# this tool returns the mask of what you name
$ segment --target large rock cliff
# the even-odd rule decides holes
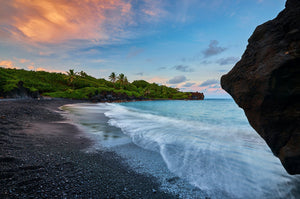
[[[252,127],[257,131],[270,147],[272,151],[281,161],[286,170],[291,174],[300,174],[300,0],[287,0],[285,8],[276,18],[257,27],[253,34],[249,39],[247,48],[241,59],[228,74],[224,75],[221,79],[222,88],[228,92],[239,106],[244,109],[246,115]]]

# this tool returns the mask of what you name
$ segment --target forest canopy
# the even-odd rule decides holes
[[[156,84],[157,83],[150,83],[144,80],[136,80],[130,83],[127,78],[123,73],[119,74],[112,72],[110,76],[108,77],[109,81],[102,78],[98,79],[89,75],[83,71],[77,72],[71,69],[64,74],[62,73],[52,73],[44,71],[29,71],[22,69],[8,69],[0,67],[0,97],[4,97],[19,87],[22,81],[22,86],[32,92],[38,92],[39,95],[53,97],[61,98],[84,99],[90,99],[102,93],[113,95],[122,95],[133,99],[135,98],[158,99],[189,99],[193,93],[187,92],[182,92],[178,89]]]

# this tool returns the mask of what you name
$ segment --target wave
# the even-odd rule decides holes
[[[145,149],[160,153],[169,170],[182,178],[186,179],[191,183],[215,198],[295,198],[299,197],[300,184],[300,180],[299,176],[289,176],[282,167],[278,159],[274,157],[265,143],[252,129],[247,126],[226,126],[223,124],[210,124],[199,121],[193,121],[176,118],[167,117],[156,113],[133,108],[129,108],[118,104],[105,104],[105,110],[104,114],[109,118],[108,123],[112,126],[120,128],[124,134],[128,135],[136,145]]]

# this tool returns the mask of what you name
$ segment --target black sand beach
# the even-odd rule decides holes
[[[177,197],[159,190],[159,185],[155,178],[136,173],[129,168],[120,157],[111,152],[103,151],[99,151],[95,153],[86,153],[82,150],[92,145],[92,141],[85,138],[83,133],[79,131],[76,127],[68,123],[63,123],[64,119],[60,113],[59,107],[65,104],[78,103],[81,101],[67,100],[17,100],[13,101],[0,101],[0,198],[175,198]]]

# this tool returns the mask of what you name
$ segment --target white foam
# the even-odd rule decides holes
[[[192,184],[205,191],[214,198],[264,198],[272,196],[274,198],[280,198],[288,196],[289,192],[281,188],[289,184],[296,185],[295,181],[300,183],[299,177],[293,177],[288,175],[282,167],[278,159],[274,157],[265,143],[252,129],[244,127],[227,127],[220,125],[215,125],[193,121],[188,121],[152,114],[147,112],[129,108],[116,104],[107,104],[108,111],[104,114],[110,118],[109,124],[120,128],[126,135],[130,136],[135,144],[145,149],[155,151],[160,153],[167,165],[169,170],[182,178],[186,179]]]
[[[190,120],[186,117],[180,115],[164,114],[151,110],[143,110],[135,108],[129,108],[119,104],[101,103],[103,104],[94,104],[72,105],[69,110],[77,117],[77,121],[82,124],[102,147],[109,147],[125,157],[130,159],[139,171],[144,171],[161,179],[163,188],[169,190],[176,189],[183,189],[187,191],[178,191],[183,198],[193,198],[193,194],[215,198],[296,198],[300,196],[300,176],[291,176],[286,173],[278,159],[274,157],[264,141],[243,121],[239,125],[231,121],[226,122],[217,120],[210,122],[200,119]],[[163,165],[175,175],[181,178],[173,184],[168,182],[168,178],[173,177],[164,170]],[[186,181],[202,190],[200,192],[184,185]],[[138,150],[130,144],[130,139],[134,144],[146,150]],[[115,135],[119,138],[109,138]],[[165,164],[160,164],[162,159]],[[114,129],[109,128],[108,123]],[[144,151],[149,149],[149,153]]]

